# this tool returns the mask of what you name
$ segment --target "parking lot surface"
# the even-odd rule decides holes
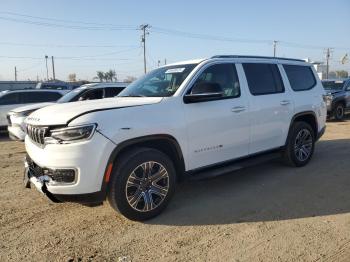
[[[95,260],[116,261],[121,260],[130,261],[350,261],[350,121],[328,123],[326,133],[317,144],[313,160],[304,168],[292,168],[284,166],[278,162],[267,163],[212,179],[182,183],[178,187],[174,198],[165,212],[158,217],[144,223],[129,221],[117,213],[106,203],[102,206],[92,208],[76,204],[54,204],[34,189],[24,189],[22,184],[23,160],[25,151],[23,143],[10,141],[3,136],[0,141],[0,261],[90,261]]]

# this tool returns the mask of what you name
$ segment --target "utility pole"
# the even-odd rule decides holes
[[[142,33],[141,42],[143,46],[144,63],[144,72],[146,75],[147,70],[146,63],[146,35],[150,33],[147,31],[150,26],[149,24],[144,24],[140,26],[140,30],[142,30]]]
[[[329,77],[329,62],[331,54],[331,50],[332,49],[328,48],[326,50],[326,79],[330,78]]]
[[[278,41],[274,40],[273,43],[273,56],[276,57],[276,50]]]
[[[46,66],[47,80],[48,81],[49,80],[48,75],[48,66],[47,62],[48,56],[46,55],[45,54]]]
[[[55,71],[54,62],[54,58],[52,55],[51,59],[52,57],[52,66],[53,76],[53,80],[55,80]]]
[[[167,63],[167,59],[165,57],[164,61],[164,65],[168,64]]]
[[[16,65],[14,69],[15,69],[15,81],[17,81],[17,72]]]

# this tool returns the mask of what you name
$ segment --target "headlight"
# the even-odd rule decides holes
[[[11,114],[15,117],[26,117],[30,114],[36,110],[36,109],[34,110],[29,110],[15,113]]]
[[[332,94],[328,94],[323,96],[324,100],[326,103],[330,103],[333,99],[334,98]]]
[[[86,125],[55,129],[51,130],[49,136],[45,138],[45,144],[55,144],[60,143],[64,144],[78,142],[90,139],[93,135],[96,128],[96,124],[88,124],[90,125]]]

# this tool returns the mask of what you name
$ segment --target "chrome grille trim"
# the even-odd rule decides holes
[[[46,127],[27,125],[26,130],[29,137],[32,141],[38,144],[43,145],[44,145],[44,140],[46,135],[47,137],[48,133],[48,127]]]

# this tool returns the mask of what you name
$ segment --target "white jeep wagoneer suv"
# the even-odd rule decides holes
[[[70,201],[88,204],[102,203],[106,198],[114,208],[130,219],[143,220],[156,216],[166,207],[175,190],[176,181],[185,177],[213,176],[231,171],[279,155],[290,165],[298,167],[306,165],[313,155],[315,143],[325,130],[326,112],[323,87],[312,65],[301,60],[281,58],[242,56],[215,56],[208,59],[188,61],[165,66],[150,72],[130,85],[116,97],[100,100],[59,104],[35,111],[26,120],[27,135],[25,141],[27,155],[25,165],[25,183],[28,188],[32,184],[54,201]]]

